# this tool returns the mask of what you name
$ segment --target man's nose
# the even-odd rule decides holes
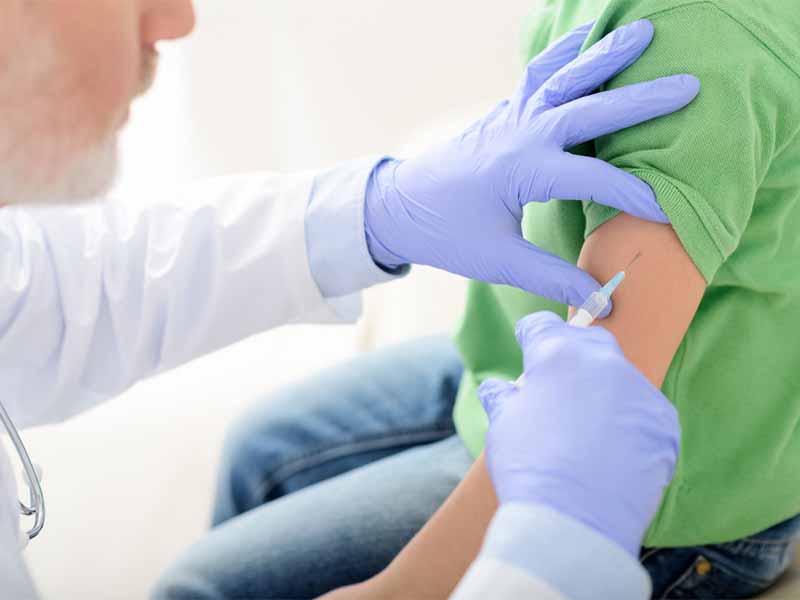
[[[144,9],[142,17],[142,41],[144,46],[153,46],[159,41],[179,39],[188,35],[193,31],[195,24],[195,14],[192,0],[144,0]]]

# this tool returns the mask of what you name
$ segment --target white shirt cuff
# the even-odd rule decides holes
[[[376,264],[368,250],[364,222],[364,206],[367,187],[372,171],[385,158],[370,158],[349,162],[315,176],[306,215],[306,240],[311,272],[323,295],[346,320],[350,320],[360,312],[360,302],[356,293],[370,286],[392,280],[407,273],[408,267],[390,273]]]
[[[596,600],[600,589],[604,598],[619,600],[646,600],[650,598],[651,582],[647,572],[638,561],[618,545],[587,526],[546,506],[520,503],[510,503],[500,508],[491,525],[480,556],[499,560],[526,571],[533,577],[545,580],[571,600]]]

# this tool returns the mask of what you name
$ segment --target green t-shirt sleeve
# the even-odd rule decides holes
[[[767,91],[759,87],[760,62],[775,60],[752,34],[735,20],[712,4],[697,3],[650,15],[613,11],[614,1],[598,22],[591,42],[623,24],[646,16],[655,24],[656,32],[653,43],[640,60],[610,83],[611,88],[680,73],[690,73],[700,77],[702,88],[697,100],[682,111],[597,140],[595,148],[598,157],[641,178],[651,186],[686,250],[706,280],[710,282],[719,268],[737,247],[751,215],[758,186],[768,166],[774,147],[775,118],[766,97]],[[586,235],[617,214],[615,210],[589,202],[584,205],[587,224]]]
[[[535,56],[542,52],[548,45],[548,40],[547,36],[541,35],[536,35],[536,31],[541,31],[552,30],[555,19],[555,12],[554,8],[551,4],[550,6],[540,6],[523,20],[521,31],[520,43],[520,56],[522,65],[526,65]]]

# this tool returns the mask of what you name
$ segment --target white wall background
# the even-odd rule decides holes
[[[311,168],[366,154],[391,152],[416,136],[428,137],[426,123],[455,121],[492,104],[512,89],[518,74],[518,34],[520,21],[537,0],[507,0],[497,3],[450,0],[358,0],[301,2],[293,0],[201,0],[198,4],[199,26],[191,40],[165,48],[160,79],[150,96],[139,103],[124,139],[124,166],[118,189],[127,201],[149,202],[166,186],[213,175],[259,169],[290,170]],[[350,327],[301,327],[269,333],[138,386],[117,400],[69,423],[26,433],[31,454],[44,465],[49,524],[26,554],[43,593],[49,598],[120,600],[144,598],[151,582],[172,556],[198,536],[206,526],[215,463],[225,426],[247,402],[267,390],[359,352],[366,341],[378,344],[433,329],[447,330],[457,312],[462,283],[420,271],[413,278],[370,295],[370,329]],[[430,303],[432,289],[440,301]]]

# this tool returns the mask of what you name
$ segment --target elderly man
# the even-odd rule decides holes
[[[654,32],[646,21],[623,28],[578,58],[588,27],[578,29],[531,63],[519,88],[492,112],[454,140],[405,162],[376,157],[324,172],[300,175],[256,175],[211,182],[187,191],[190,201],[137,210],[99,203],[87,207],[25,208],[27,204],[72,202],[102,194],[113,178],[118,130],[126,122],[130,101],[148,88],[155,71],[157,42],[183,37],[192,30],[194,17],[190,0],[73,0],[69,2],[5,1],[0,26],[0,222],[0,382],[9,430],[66,418],[115,395],[141,379],[282,323],[349,320],[358,316],[358,290],[403,274],[411,263],[426,264],[480,280],[510,285],[576,305],[598,286],[585,272],[526,243],[519,232],[523,204],[556,196],[597,200],[646,218],[665,220],[648,186],[631,176],[593,159],[578,159],[564,151],[567,146],[680,109],[698,93],[697,81],[684,75],[607,93],[586,96],[644,52]],[[4,597],[22,599],[36,596],[18,547],[41,528],[20,536],[15,484],[6,455],[0,454],[0,580]]]

